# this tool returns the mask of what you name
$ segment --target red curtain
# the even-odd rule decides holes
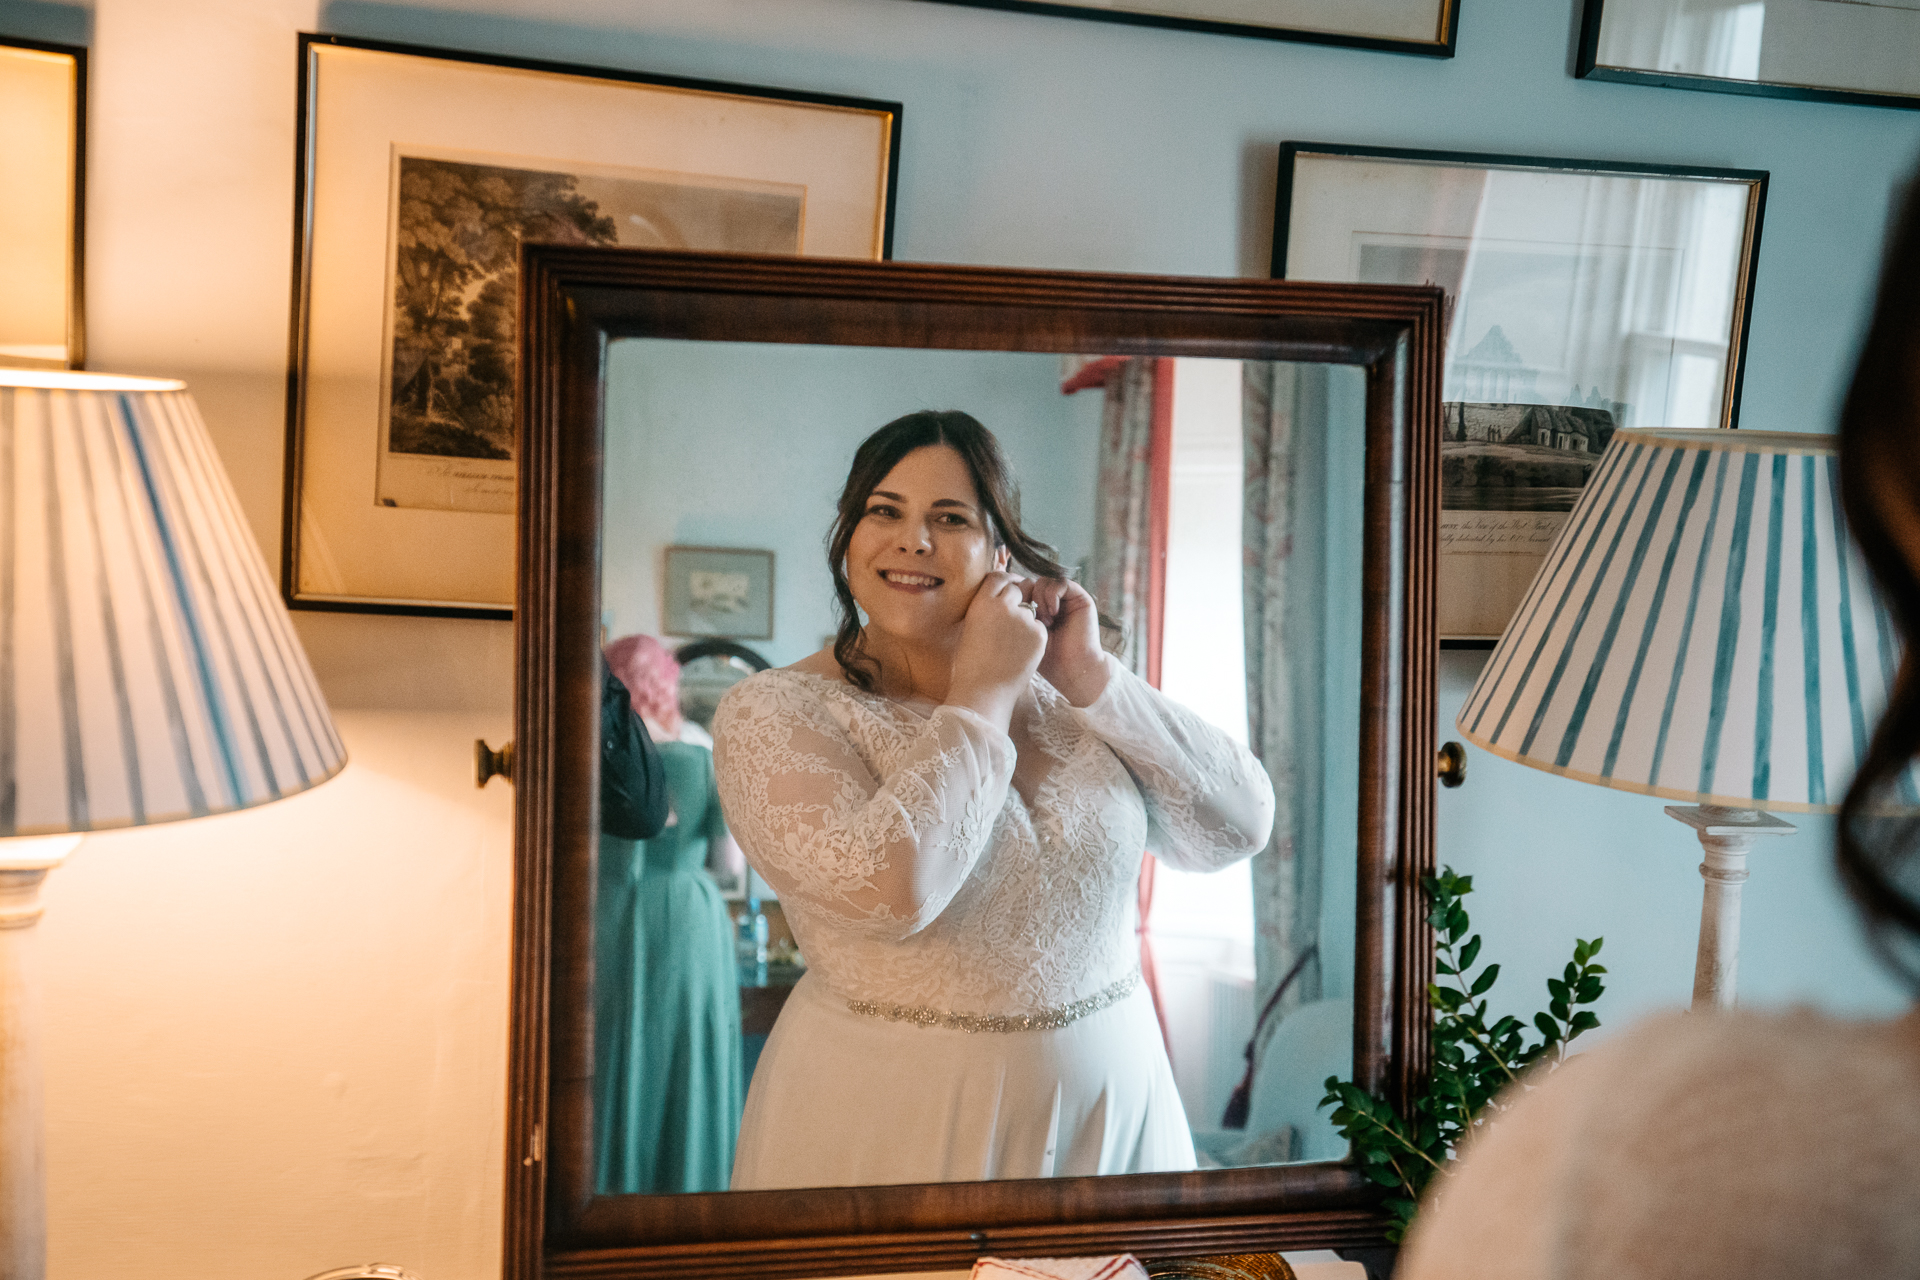
[[[1157,689],[1161,686],[1169,514],[1175,365],[1173,358],[1153,358],[1149,484],[1148,581],[1146,616],[1147,681]],[[1144,853],[1138,884],[1138,925],[1141,968],[1169,1054],[1171,1042],[1157,977],[1150,925],[1157,860],[1149,853]]]

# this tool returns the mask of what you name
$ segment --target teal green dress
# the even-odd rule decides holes
[[[709,749],[690,743],[657,743],[676,820],[652,840],[636,841],[603,834],[600,839],[595,944],[595,1176],[600,1193],[662,1193],[727,1190],[744,1096],[739,995],[730,921],[718,888],[705,869],[711,841],[725,832]]]

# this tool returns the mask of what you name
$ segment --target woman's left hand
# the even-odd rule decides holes
[[[1037,672],[1076,706],[1088,706],[1105,691],[1108,674],[1101,642],[1097,608],[1091,595],[1078,584],[1066,579],[1042,578],[1021,581],[1022,597],[1037,606],[1037,618],[1048,630],[1047,644]]]

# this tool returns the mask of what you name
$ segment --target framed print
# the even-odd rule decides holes
[[[1291,41],[1327,44],[1444,58],[1453,56],[1460,0],[1045,0],[940,0],[949,4]]]
[[[1447,298],[1443,407],[1438,634],[1454,643],[1488,643],[1503,631],[1614,430],[1627,427],[1734,427],[1737,419],[1749,309],[1767,184],[1766,172],[1288,143],[1281,148],[1272,274],[1290,279],[1441,286]]]
[[[771,640],[773,636],[774,556],[773,551],[707,547],[670,546],[666,548],[662,631],[673,636]]]
[[[80,47],[0,38],[0,176],[0,343],[0,366],[62,370],[83,366],[83,210],[86,50]]]
[[[1585,0],[1575,73],[1582,78],[1742,94],[1920,109],[1920,0],[1609,0]]]
[[[892,103],[301,35],[295,266],[282,586],[290,607],[507,618],[514,598],[519,276],[521,243],[633,246],[875,259],[889,256],[901,108]]]

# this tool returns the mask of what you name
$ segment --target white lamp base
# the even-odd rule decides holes
[[[1692,1004],[1694,1011],[1732,1008],[1735,1004],[1738,965],[1742,885],[1747,878],[1747,855],[1759,835],[1784,835],[1797,829],[1791,824],[1763,812],[1714,806],[1667,806],[1665,813],[1695,829],[1706,856],[1699,868],[1704,887]]]
[[[81,837],[0,840],[0,1275],[10,1280],[41,1280],[45,1273],[46,1246],[42,1076],[39,1043],[41,991],[35,925],[43,911],[39,891],[47,872],[59,866]]]

